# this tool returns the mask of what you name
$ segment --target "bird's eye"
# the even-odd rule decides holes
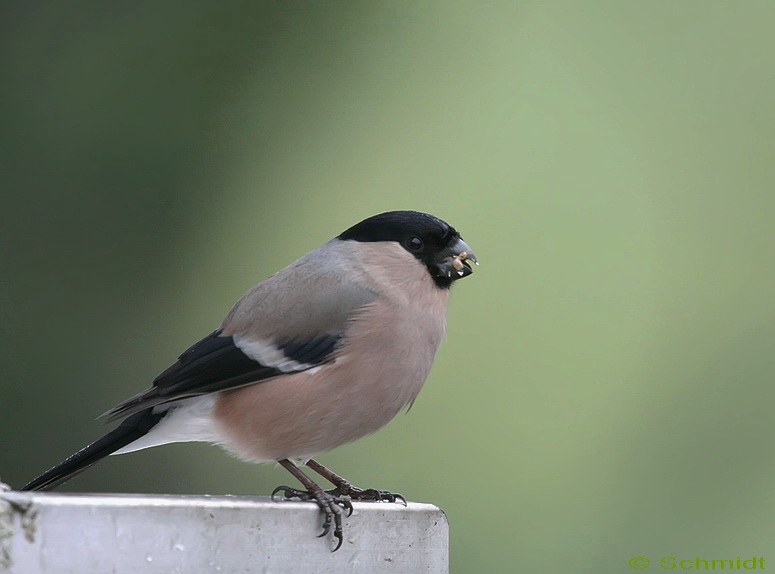
[[[416,236],[411,236],[406,241],[406,245],[408,249],[415,252],[420,250],[424,247],[424,243],[422,239]]]

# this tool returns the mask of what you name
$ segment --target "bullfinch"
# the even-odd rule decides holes
[[[377,431],[415,400],[429,373],[446,330],[446,315],[451,286],[455,281],[471,274],[476,257],[455,228],[432,215],[413,211],[391,211],[365,219],[248,291],[232,308],[219,328],[186,350],[177,361],[154,380],[152,386],[104,413],[111,420],[124,419],[115,429],[25,485],[22,490],[47,490],[59,485],[106,457],[173,442],[201,441],[217,444],[243,460],[255,462],[277,461],[301,482],[304,491],[282,486],[273,492],[316,502],[324,513],[322,537],[333,527],[337,550],[342,544],[342,511],[352,511],[350,500],[395,501],[404,497],[382,490],[360,489],[311,458]],[[305,466],[335,485],[333,490],[325,491],[298,467]]]

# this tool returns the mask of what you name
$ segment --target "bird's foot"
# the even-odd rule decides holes
[[[399,502],[407,507],[407,501],[403,495],[385,490],[371,489],[363,489],[356,487],[349,483],[346,483],[335,486],[337,487],[326,492],[336,497],[346,497],[351,500],[369,502],[390,502],[392,503]]]
[[[273,500],[277,500],[276,495],[281,492],[284,500],[298,499],[302,501],[314,501],[320,508],[324,515],[321,534],[317,537],[325,537],[331,530],[332,523],[334,528],[333,535],[337,542],[334,552],[340,548],[343,542],[342,513],[346,510],[348,518],[352,513],[353,508],[349,498],[336,495],[330,492],[326,492],[319,488],[308,491],[293,488],[283,485],[274,489],[271,496]]]
[[[407,507],[407,501],[403,495],[384,490],[372,489],[362,489],[355,486],[347,480],[319,463],[313,459],[309,459],[305,464],[311,469],[333,484],[335,488],[326,492],[338,498],[344,497],[351,500],[370,502],[399,502]]]

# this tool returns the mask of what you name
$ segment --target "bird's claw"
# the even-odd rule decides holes
[[[381,501],[393,503],[399,502],[405,506],[407,506],[407,502],[404,496],[398,493],[394,493],[385,490],[369,489],[363,489],[356,499],[366,501]]]
[[[327,492],[336,497],[346,497],[351,500],[369,502],[388,502],[392,503],[399,502],[407,507],[407,501],[403,495],[384,490],[372,489],[361,489],[350,485],[349,488],[338,487]]]
[[[298,499],[302,501],[314,501],[320,508],[324,514],[322,531],[317,537],[325,537],[331,530],[332,522],[334,526],[333,535],[338,542],[332,552],[336,551],[343,545],[343,531],[342,518],[343,510],[347,512],[348,517],[352,515],[353,507],[349,499],[321,490],[319,494],[282,485],[274,489],[271,495],[273,501],[277,501],[276,494],[281,493],[285,500]]]
[[[323,537],[327,535],[331,528],[332,521],[334,525],[333,537],[338,541],[332,552],[336,552],[341,547],[343,542],[342,509],[349,509],[348,517],[352,512],[352,506],[350,502],[338,499],[321,490],[319,495],[313,495],[316,502],[324,514],[324,520],[322,526],[322,533],[317,537]]]
[[[271,496],[272,501],[276,502],[277,498],[276,495],[281,492],[283,493],[283,500],[289,500],[296,498],[302,501],[309,501],[313,499],[312,495],[307,491],[302,490],[283,485],[277,487],[272,491]]]

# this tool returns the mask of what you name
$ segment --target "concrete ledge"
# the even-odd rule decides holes
[[[318,538],[322,516],[315,503],[273,502],[266,497],[68,494],[0,492],[0,571],[13,574],[160,573],[333,573],[448,573],[448,523],[443,512],[431,504],[354,503],[354,514],[344,521],[344,544],[338,552],[332,554],[332,537]]]

